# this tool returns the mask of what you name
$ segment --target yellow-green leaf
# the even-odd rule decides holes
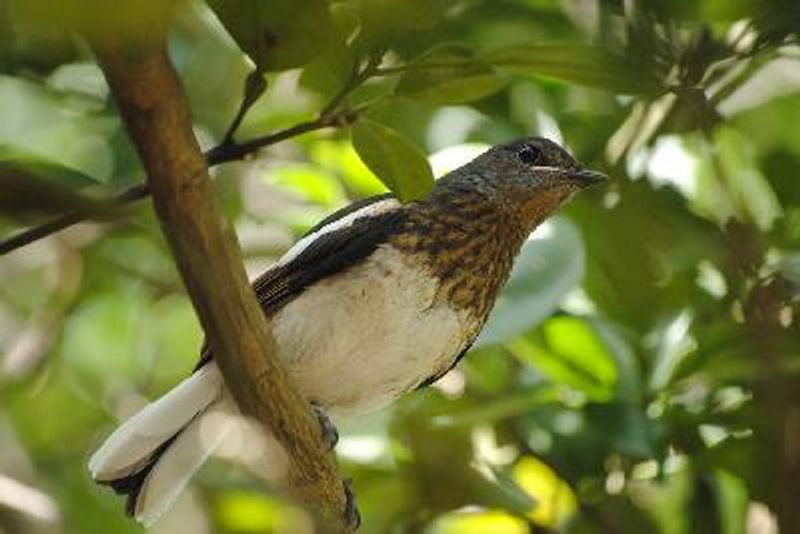
[[[355,149],[362,160],[370,169],[401,201],[406,202],[422,198],[432,189],[434,182],[432,171],[423,152],[395,131],[381,124],[363,117],[352,128],[352,141]]]

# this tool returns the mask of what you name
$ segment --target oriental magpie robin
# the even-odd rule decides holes
[[[426,198],[403,205],[390,193],[359,201],[333,214],[314,227],[273,266],[252,283],[264,313],[268,316],[281,359],[302,393],[320,414],[327,413],[335,418],[359,414],[382,407],[404,393],[435,382],[457,363],[476,339],[510,273],[515,256],[531,232],[574,193],[605,178],[602,174],[584,169],[564,149],[544,138],[528,138],[493,147],[467,164],[440,179]],[[120,426],[89,461],[92,478],[128,496],[128,512],[149,525],[167,508],[206,458],[229,437],[232,426],[221,422],[238,413],[210,352],[205,348],[194,374]]]

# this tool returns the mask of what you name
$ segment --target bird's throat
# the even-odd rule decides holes
[[[475,317],[482,320],[487,317],[500,290],[508,278],[515,258],[532,228],[523,227],[517,217],[500,209],[480,195],[461,192],[460,194],[435,197],[428,202],[410,206],[403,230],[390,238],[392,245],[422,262],[439,283],[438,298],[447,299],[454,307],[467,310]]]

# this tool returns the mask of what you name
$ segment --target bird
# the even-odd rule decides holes
[[[559,144],[541,137],[527,137],[492,147],[466,164],[438,179],[426,197],[402,204],[391,192],[353,202],[319,222],[252,284],[264,314],[268,317],[281,361],[301,393],[317,411],[323,428],[330,429],[333,420],[356,416],[381,408],[404,394],[433,384],[461,361],[480,332],[525,240],[537,226],[580,190],[604,180],[606,175],[583,167]],[[199,444],[198,435],[204,420],[218,416],[236,416],[239,412],[206,343],[197,366],[189,377],[119,426],[91,457],[88,468],[93,479],[127,497],[126,512],[145,525],[151,525],[169,508],[197,469],[226,438],[226,427],[219,428],[211,444]]]

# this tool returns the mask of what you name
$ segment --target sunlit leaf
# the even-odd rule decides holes
[[[556,317],[549,320],[543,327],[544,334],[548,347],[559,357],[571,363],[575,368],[583,370],[600,384],[615,384],[617,377],[616,365],[606,345],[589,324],[581,319],[569,317]]]
[[[302,195],[305,199],[315,203],[327,206],[333,206],[343,204],[345,199],[342,189],[334,177],[322,171],[319,167],[297,163],[278,166],[269,172],[269,179],[278,186]]]
[[[520,459],[514,466],[512,473],[517,484],[535,500],[535,506],[529,513],[529,517],[539,525],[551,527],[558,525],[573,513],[576,507],[576,499],[572,490],[564,481],[560,480],[555,472],[545,464],[533,457],[527,456]]]
[[[573,224],[564,218],[554,218],[534,234],[533,238],[526,242],[515,264],[510,280],[498,299],[486,325],[475,346],[480,346],[507,341],[531,329],[553,312],[571,289],[577,285],[583,276],[585,259],[583,246],[579,233]]]
[[[523,520],[501,511],[487,511],[485,512],[456,512],[443,516],[435,521],[429,530],[430,534],[470,534],[478,532],[489,532],[497,534],[527,534],[530,530]]]
[[[280,531],[291,532],[308,532],[312,530],[310,517],[299,509],[289,507],[263,495],[255,492],[248,492],[239,490],[227,492],[221,495],[216,503],[216,510],[219,521],[225,528],[233,532],[246,533],[254,533]]]
[[[509,345],[510,350],[521,360],[532,365],[554,383],[567,385],[580,391],[590,399],[600,402],[612,399],[615,395],[617,375],[616,365],[607,347],[587,322],[577,318],[558,317],[548,320],[543,326],[544,344],[539,343],[528,337],[518,339]]]
[[[347,189],[353,191],[360,196],[368,196],[385,192],[386,188],[364,164],[358,156],[351,143],[338,141],[320,140],[312,145],[309,150],[312,161],[339,177]]]
[[[428,161],[420,150],[393,130],[370,119],[362,118],[352,127],[352,137],[353,145],[359,156],[378,178],[404,202],[422,198],[432,189],[434,181],[433,175]]]

